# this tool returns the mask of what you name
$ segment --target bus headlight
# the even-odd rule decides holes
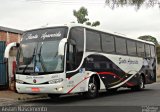
[[[48,82],[49,84],[53,84],[62,82],[63,80],[63,78],[59,78],[61,79],[55,79]]]
[[[24,81],[16,79],[16,82],[22,84],[24,83]]]

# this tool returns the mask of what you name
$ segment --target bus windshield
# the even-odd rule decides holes
[[[44,29],[36,30],[29,32],[23,35],[23,38],[21,42],[21,46],[18,53],[17,58],[17,73],[23,74],[27,74],[34,73],[43,74],[57,72],[63,72],[63,63],[64,57],[58,55],[58,48],[60,40],[64,38],[66,35],[66,28],[53,28],[51,29]]]

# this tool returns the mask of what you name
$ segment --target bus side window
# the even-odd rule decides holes
[[[150,52],[150,46],[147,44],[145,44],[145,52],[146,58],[149,58],[151,53]]]
[[[137,52],[138,56],[142,57],[146,57],[145,56],[144,43],[137,42]]]
[[[75,53],[76,55],[75,51],[76,53],[75,46],[76,45],[68,44],[67,51],[67,56],[66,65],[66,69],[67,71],[71,71],[75,69],[75,64],[76,64],[75,60],[77,59],[75,59],[76,57]]]
[[[151,57],[154,58],[155,56],[155,47],[152,45],[150,45],[151,51]]]

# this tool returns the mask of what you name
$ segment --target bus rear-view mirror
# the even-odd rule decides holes
[[[58,51],[58,55],[59,55],[63,56],[64,54],[65,49],[65,45],[67,41],[67,38],[63,38],[60,42],[59,44]]]

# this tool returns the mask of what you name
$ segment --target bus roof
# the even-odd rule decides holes
[[[70,27],[68,28],[77,27],[75,26],[87,28],[89,29],[98,31],[106,33],[117,36],[121,36],[120,37],[129,39],[141,42],[150,44],[155,45],[153,42],[145,41],[146,40],[137,39],[127,36],[124,35],[116,32],[115,34],[115,32],[107,31],[103,29],[95,28],[97,27],[92,27],[87,25],[75,23],[71,23],[67,24],[55,25],[53,26],[45,27],[34,29],[28,30],[23,33],[35,30],[44,29],[58,27]]]
[[[128,36],[125,36],[117,32],[115,33],[116,32],[107,31],[103,29],[98,29],[100,28],[92,27],[87,25],[72,23],[71,23],[68,25],[66,26],[73,27],[78,26],[88,28],[89,29],[98,31],[106,33],[113,35],[122,37],[133,40],[138,41],[145,43],[151,44],[154,45],[156,45],[152,42],[151,42],[139,39],[132,38]],[[118,33],[118,34],[117,35],[117,33]]]

